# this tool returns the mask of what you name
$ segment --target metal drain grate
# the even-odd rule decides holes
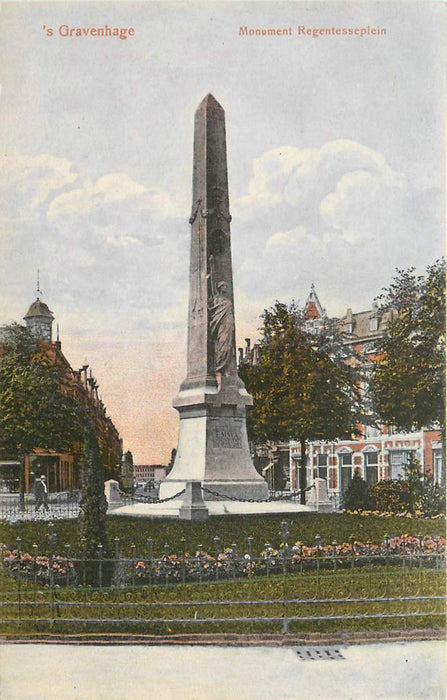
[[[341,653],[339,649],[334,647],[297,647],[295,650],[299,658],[304,661],[321,660],[333,660],[342,659],[346,658]]]

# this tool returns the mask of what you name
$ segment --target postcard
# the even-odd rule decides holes
[[[192,196],[195,111],[210,94],[224,112],[228,178],[228,208],[221,211],[223,232],[231,230],[232,281],[236,342],[242,358],[260,340],[261,315],[278,301],[303,305],[311,299],[322,314],[341,319],[372,310],[374,301],[399,270],[414,268],[421,275],[444,254],[444,8],[441,2],[304,1],[128,2],[2,2],[0,10],[0,132],[3,136],[0,157],[0,325],[23,321],[33,302],[42,301],[51,312],[51,336],[86,386],[90,376],[95,396],[116,428],[122,450],[132,452],[134,466],[168,466],[178,448],[179,412],[172,407],[187,374],[187,350],[191,280],[195,262],[189,258],[196,214],[206,222],[208,214]],[[215,695],[190,680],[160,697],[233,699],[222,690]],[[50,687],[16,691],[7,676],[3,698],[53,698]],[[216,300],[226,280],[215,254],[205,273]],[[239,434],[222,422],[214,439],[218,449],[238,447]],[[90,699],[105,697],[94,684],[95,665],[82,658],[90,678]],[[293,467],[284,476],[283,489],[300,488]],[[432,474],[441,469],[439,439],[434,437]],[[358,699],[374,697],[371,678],[356,694]],[[298,697],[281,684],[281,695],[264,694],[257,697]],[[331,679],[325,699],[341,697]],[[410,680],[397,697],[413,697]],[[334,494],[343,487],[329,477],[329,488]],[[433,674],[442,673],[435,657]],[[185,650],[185,664],[194,662]]]

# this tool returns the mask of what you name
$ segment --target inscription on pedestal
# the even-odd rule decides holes
[[[236,449],[242,449],[242,440],[241,427],[230,421],[221,420],[211,427],[211,434],[213,447],[219,448]]]

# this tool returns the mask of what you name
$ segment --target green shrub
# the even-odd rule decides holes
[[[433,479],[429,479],[424,482],[420,499],[419,506],[420,511],[426,516],[431,517],[440,514],[445,514],[446,510],[446,495],[445,488],[434,482]]]
[[[89,561],[98,558],[98,548],[102,548],[102,556],[108,559],[111,555],[107,531],[107,522],[106,518],[108,505],[104,492],[104,472],[97,437],[93,430],[86,430],[86,438],[84,450],[82,473],[82,496],[80,504],[79,533],[82,546],[82,555],[85,559],[83,577],[87,584],[97,585],[98,573],[98,567]],[[110,567],[107,567],[106,576],[111,577]]]
[[[343,506],[345,510],[353,511],[354,510],[369,510],[372,505],[372,501],[369,487],[356,469],[354,475],[350,482],[346,491],[343,497]]]
[[[382,480],[373,485],[371,489],[371,494],[375,510],[382,512],[391,512],[396,513],[411,512],[413,500],[409,483],[405,480],[399,479],[394,480]]]

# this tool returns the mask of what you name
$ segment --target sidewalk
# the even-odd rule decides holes
[[[108,646],[40,644],[4,644],[0,646],[0,700],[153,700],[303,700],[443,700],[446,696],[445,657],[445,641],[420,641],[353,645],[338,645],[314,647],[214,647],[192,646]]]

